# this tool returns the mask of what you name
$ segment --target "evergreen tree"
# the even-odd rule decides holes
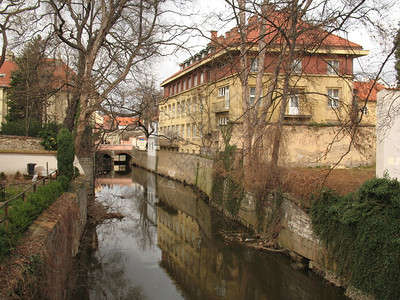
[[[39,36],[26,45],[20,57],[16,59],[17,68],[12,74],[11,86],[8,92],[8,103],[9,110],[6,118],[8,122],[20,122],[24,120],[26,133],[28,133],[30,125],[35,122],[43,122],[42,117],[44,112],[47,99],[54,89],[53,78],[54,67],[51,65],[54,60],[48,60],[44,58],[45,41]]]

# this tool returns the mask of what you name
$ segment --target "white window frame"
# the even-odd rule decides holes
[[[257,87],[249,87],[249,105],[252,106],[255,104],[256,88]]]
[[[258,58],[251,58],[250,61],[250,72],[257,72],[258,70]]]
[[[190,125],[192,125],[188,123],[187,125],[186,123],[186,138],[187,140],[191,139],[190,134],[191,136],[191,130]]]
[[[229,118],[227,117],[220,117],[222,118],[218,118],[218,126],[224,126],[228,124],[229,120]]]
[[[340,61],[338,60],[327,60],[327,74],[330,75],[337,75],[339,71],[340,65]]]
[[[193,86],[197,86],[197,75],[196,73],[193,77]]]
[[[200,75],[200,84],[203,84],[204,82],[204,72],[201,72]]]
[[[218,97],[222,97],[226,96],[227,93],[229,93],[229,86],[225,86],[218,89]]]
[[[369,107],[365,105],[363,107],[362,105],[361,111],[363,115],[368,115],[369,113]]]
[[[340,90],[337,88],[332,88],[327,90],[327,106],[331,108],[334,108],[339,107],[340,95]]]
[[[302,59],[294,59],[292,63],[292,72],[295,74],[301,74],[302,72]]]

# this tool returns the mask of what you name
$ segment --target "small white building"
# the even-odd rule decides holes
[[[382,177],[386,174],[391,178],[396,178],[400,181],[400,89],[385,89],[377,92],[377,117],[376,134],[377,138],[376,177]]]

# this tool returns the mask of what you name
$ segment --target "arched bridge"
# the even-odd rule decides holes
[[[107,144],[101,144],[97,147],[96,154],[96,164],[98,173],[106,173],[112,170],[122,172],[127,172],[131,164],[133,150],[134,146],[133,145]]]

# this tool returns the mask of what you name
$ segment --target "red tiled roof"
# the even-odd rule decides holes
[[[329,33],[323,29],[318,27],[312,28],[313,25],[300,20],[298,23],[298,29],[299,35],[296,41],[297,45],[303,45],[305,50],[315,50],[319,48],[340,49],[353,49],[362,50],[362,46],[352,42],[335,34]],[[214,53],[209,54],[201,60],[196,62],[185,68],[180,70],[163,81],[161,85],[168,80],[193,67],[217,52],[222,51],[225,47],[239,45],[240,39],[238,27],[234,27],[223,36],[216,36],[216,32],[212,33],[212,41],[208,44],[217,48]],[[275,14],[270,16],[266,31],[265,40],[272,46],[278,46],[282,43],[284,39],[277,28],[284,28],[288,19],[286,18],[284,13],[275,12]],[[249,26],[247,34],[247,42],[250,45],[254,45],[258,42],[260,30],[260,22],[256,15],[249,19]]]
[[[125,117],[115,117],[115,118],[108,116],[103,116],[103,119],[104,123],[103,123],[106,127],[110,127],[112,121],[113,123],[114,121],[114,125],[119,126],[123,126],[136,125],[137,121],[138,123],[139,118]]]
[[[17,66],[15,62],[11,60],[6,59],[0,69],[0,74],[3,74],[4,74],[4,78],[2,75],[0,75],[0,86],[10,87],[11,77],[11,72],[17,69]]]
[[[49,59],[45,60],[49,62],[54,62],[54,69],[53,71],[54,77],[57,81],[58,87],[65,83],[71,82],[72,78],[76,75],[74,71],[69,68],[66,64],[59,60]],[[15,61],[13,60],[6,59],[0,69],[0,74],[4,74],[6,76],[2,77],[0,75],[0,86],[4,86],[8,87],[10,86],[12,73],[13,71],[17,70],[18,67]],[[63,87],[64,90],[68,87]]]
[[[379,83],[374,80],[369,80],[371,81],[363,82],[359,81],[355,81],[353,89],[358,91],[357,92],[357,96],[360,101],[366,101],[364,100],[373,101],[377,101],[377,92],[386,88],[385,86]]]

